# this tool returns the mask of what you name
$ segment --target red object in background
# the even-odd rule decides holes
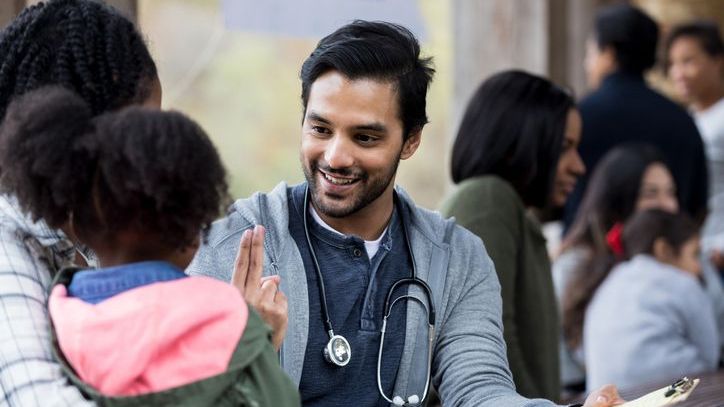
[[[624,250],[622,241],[622,237],[623,224],[619,222],[614,224],[611,229],[607,232],[606,237],[606,241],[610,249],[618,259],[624,257]]]

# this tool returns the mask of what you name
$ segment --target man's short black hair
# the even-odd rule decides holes
[[[710,56],[715,58],[724,55],[724,45],[720,31],[717,23],[713,21],[700,20],[677,26],[670,32],[666,40],[665,45],[667,59],[672,45],[677,40],[683,37],[691,38],[697,41],[702,49]]]
[[[657,23],[649,16],[640,9],[627,4],[620,4],[604,8],[597,15],[595,21],[595,39],[600,50],[608,46],[614,50],[619,70],[636,74],[641,74],[653,66],[656,61],[656,54],[659,31]]]
[[[305,114],[311,86],[318,77],[329,71],[337,71],[352,80],[365,78],[393,82],[396,88],[399,104],[399,115],[402,122],[405,139],[428,122],[426,112],[426,94],[433,76],[432,58],[420,58],[420,46],[414,35],[403,26],[386,22],[374,22],[357,20],[340,28],[320,41],[315,49],[303,64],[300,75],[302,82],[302,102]]]

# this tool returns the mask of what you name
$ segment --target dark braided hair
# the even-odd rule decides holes
[[[216,150],[206,134],[193,120],[178,112],[168,112],[136,106],[94,117],[88,104],[71,91],[58,87],[45,87],[25,94],[10,104],[0,131],[0,159],[4,170],[0,177],[0,189],[16,196],[21,207],[35,219],[44,219],[50,227],[57,228],[70,223],[80,239],[90,245],[96,239],[110,240],[121,231],[139,232],[153,242],[160,242],[175,250],[192,244],[201,230],[205,230],[229,202],[225,171]]]
[[[25,8],[0,35],[0,118],[4,114],[12,98],[44,85],[53,84],[61,85],[76,92],[87,102],[92,113],[97,114],[131,104],[144,102],[150,95],[157,77],[156,67],[143,40],[133,24],[114,9],[99,1],[85,0],[52,0]]]

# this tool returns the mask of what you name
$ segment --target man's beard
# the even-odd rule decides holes
[[[302,165],[305,177],[310,189],[312,202],[316,211],[333,218],[343,218],[351,215],[366,207],[382,195],[394,179],[400,160],[400,154],[388,171],[377,178],[371,179],[368,173],[361,170],[356,171],[351,169],[333,169],[325,165],[320,165],[318,161],[308,162]],[[358,191],[346,199],[352,202],[342,207],[326,204],[324,199],[342,202],[343,197],[321,193],[318,183],[321,175],[320,169],[330,175],[351,176],[358,178]]]

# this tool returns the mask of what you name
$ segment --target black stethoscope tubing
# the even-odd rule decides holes
[[[305,236],[313,262],[318,282],[318,287],[320,294],[320,299],[323,316],[323,321],[326,332],[330,335],[330,339],[334,335],[327,304],[326,297],[325,286],[316,254],[311,241],[309,233],[308,223],[307,219],[309,215],[308,211],[309,199],[309,187],[307,186],[305,190],[304,205],[303,212]]]

